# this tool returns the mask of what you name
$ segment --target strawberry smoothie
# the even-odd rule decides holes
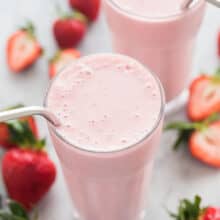
[[[64,175],[71,194],[76,211],[79,215],[81,220],[137,220],[144,216],[145,202],[155,151],[159,143],[164,113],[164,101],[163,90],[158,80],[141,64],[131,58],[122,55],[100,54],[81,58],[62,71],[51,84],[46,100],[47,107],[61,119],[62,125],[55,129],[50,127],[51,136],[62,166]]]
[[[128,55],[135,58],[147,66],[152,71],[158,75],[165,90],[167,101],[170,101],[178,96],[187,87],[190,77],[193,60],[193,53],[197,34],[204,14],[205,4],[205,0],[195,0],[191,7],[188,10],[182,11],[180,7],[183,0],[104,0],[104,6],[110,30],[112,35],[113,46],[116,52]]]

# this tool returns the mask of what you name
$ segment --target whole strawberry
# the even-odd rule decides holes
[[[220,220],[220,208],[210,206],[206,207],[201,207],[201,199],[199,196],[195,196],[194,200],[192,203],[190,200],[186,199],[181,200],[178,208],[178,212],[176,214],[174,213],[169,213],[172,218],[176,220]]]
[[[10,36],[7,43],[7,59],[8,65],[12,72],[18,73],[26,69],[32,65],[41,55],[42,53],[42,49],[40,44],[39,44],[35,35],[35,31],[34,27],[32,23],[28,22],[26,26],[17,31]]]
[[[100,0],[69,0],[70,5],[73,9],[77,9],[78,10],[87,16],[90,21],[95,21],[97,18],[99,14],[101,2]]]
[[[56,174],[56,169],[54,164],[49,158],[46,152],[42,150],[43,144],[36,143],[36,145],[34,146],[23,148],[18,148],[10,150],[3,156],[2,166],[2,170],[3,178],[7,191],[9,195],[12,199],[17,201],[23,205],[27,210],[29,210],[34,207],[35,204],[39,202],[42,198],[49,190],[55,180]]]
[[[220,168],[220,147],[219,149],[220,143],[220,117],[218,114],[214,114],[205,120],[201,122],[187,123],[189,122],[174,122],[167,125],[166,130],[178,130],[178,137],[174,145],[174,149],[177,149],[182,142],[188,143],[190,152],[194,157],[202,162],[214,167]]]
[[[20,145],[24,144],[25,141],[26,143],[29,136],[30,132],[34,138],[38,138],[38,131],[36,122],[34,117],[30,116],[25,117],[21,118],[15,120],[6,122],[0,123],[0,146],[6,149],[12,148],[13,147],[17,147]],[[23,107],[23,105],[19,105],[8,108],[6,109],[13,109]]]
[[[71,49],[67,49],[61,50],[57,52],[56,53],[50,61],[49,66],[49,77],[52,78],[64,68],[68,65],[73,62],[78,58],[80,57],[80,52],[77,50],[70,48]]]
[[[56,40],[60,48],[68,48],[75,47],[80,43],[84,36],[86,32],[87,28],[87,21],[85,17],[81,13],[77,12],[73,12],[73,13],[64,15],[55,21],[53,25],[53,32]]]

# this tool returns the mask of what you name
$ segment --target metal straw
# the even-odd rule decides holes
[[[34,115],[38,115],[42,116],[47,120],[53,125],[55,126],[59,126],[60,124],[59,120],[57,118],[52,112],[45,108],[40,106],[32,106],[28,107],[24,107],[10,110],[0,112],[0,122],[4,122],[6,121],[15,119],[27,116]]]
[[[181,5],[181,9],[184,10],[188,9],[193,2],[194,1],[196,0],[183,0],[182,4]],[[220,8],[220,0],[205,0],[211,4],[215,5],[215,6]]]

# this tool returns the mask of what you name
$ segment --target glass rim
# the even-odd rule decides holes
[[[199,0],[192,6],[188,9],[183,11],[178,12],[163,16],[156,16],[154,17],[142,15],[136,13],[130,12],[132,11],[127,10],[119,5],[119,4],[114,1],[116,0],[104,0],[107,2],[117,9],[118,10],[129,16],[131,16],[137,19],[141,19],[147,21],[156,21],[154,22],[160,21],[166,19],[172,18],[179,17],[183,16],[189,13],[194,10],[196,10],[197,7],[201,7],[199,6],[206,3],[202,0]]]
[[[90,149],[84,148],[80,146],[74,144],[61,134],[57,131],[56,127],[50,124],[48,124],[54,134],[65,143],[78,150],[89,153],[100,154],[107,154],[121,152],[128,150],[137,146],[151,136],[153,133],[159,126],[164,116],[165,112],[165,104],[166,106],[165,97],[165,93],[162,85],[159,79],[155,74],[142,64],[138,61],[132,58],[125,55],[112,53],[100,53],[96,54],[88,55],[77,59],[75,62],[79,62],[86,57],[107,55],[120,56],[127,58],[132,59],[139,63],[140,65],[144,67],[153,78],[155,81],[157,86],[158,86],[160,93],[160,101],[161,99],[160,106],[160,110],[158,114],[157,120],[156,120],[154,125],[151,129],[150,131],[146,132],[146,134],[136,142],[123,148],[110,150],[97,150],[93,148]],[[50,82],[46,91],[46,94],[44,98],[44,99],[43,105],[46,109],[47,107],[48,96],[53,83],[58,77],[58,75],[62,73],[69,66],[67,66],[58,73]]]

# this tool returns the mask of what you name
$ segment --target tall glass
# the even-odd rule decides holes
[[[117,150],[106,152],[87,150],[78,146],[74,146],[53,127],[49,125],[49,130],[56,150],[61,163],[62,169],[71,195],[73,200],[75,211],[78,215],[80,220],[138,220],[143,219],[145,212],[145,208],[149,181],[151,176],[152,169],[155,152],[159,144],[163,122],[165,101],[164,96],[163,89],[158,79],[155,77],[160,93],[161,101],[160,113],[155,120],[155,125],[146,135],[142,140],[132,146],[128,146],[121,150]],[[45,100],[45,105],[47,107],[48,95]],[[48,92],[49,93],[51,85]]]
[[[157,74],[160,79],[165,90],[166,98],[168,102],[178,97],[181,93],[188,85],[191,74],[193,59],[193,55],[196,37],[205,11],[205,0],[198,0],[191,8],[166,16],[149,17],[147,13],[145,17],[125,10],[123,6],[116,3],[116,0],[104,0],[104,7],[109,27],[111,32],[113,47],[115,51],[132,57],[138,60],[147,66],[152,71]]]

